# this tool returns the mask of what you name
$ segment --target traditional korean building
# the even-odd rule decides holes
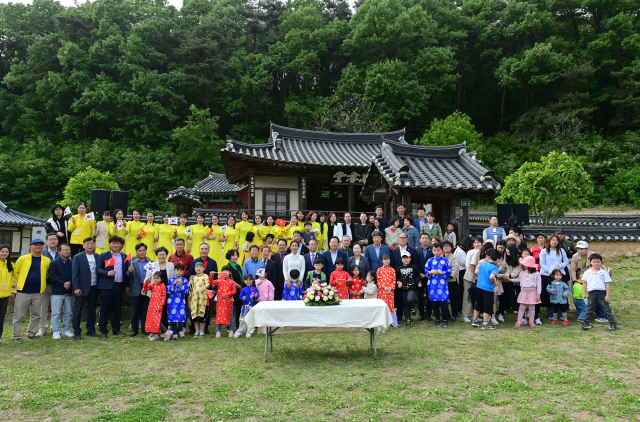
[[[428,147],[416,146],[406,142],[404,129],[392,132],[376,133],[337,133],[306,130],[284,127],[271,123],[268,142],[261,144],[250,144],[236,141],[228,137],[221,154],[225,175],[211,175],[189,190],[184,188],[170,192],[170,201],[193,201],[191,194],[207,206],[193,210],[209,214],[223,210],[215,209],[210,195],[235,194],[243,208],[249,209],[251,215],[257,214],[287,217],[299,210],[334,211],[340,214],[344,212],[373,211],[373,204],[384,204],[386,216],[394,215],[396,204],[404,202],[411,212],[421,204],[432,207],[440,224],[455,220],[455,210],[462,200],[477,199],[481,194],[490,195],[501,187],[493,180],[492,172],[482,167],[475,154],[465,152],[464,144],[447,147]],[[225,211],[233,212],[236,208],[227,207]],[[468,212],[465,217],[468,228]]]
[[[169,196],[167,199],[171,203],[176,204],[177,214],[185,213],[190,216],[194,213],[203,213],[207,215],[235,215],[238,209],[243,207],[246,208],[248,195],[248,188],[247,184],[239,183],[235,184],[229,183],[224,174],[210,172],[208,177],[195,184],[194,188],[185,188],[182,184],[178,189],[168,192]]]
[[[14,210],[0,201],[0,244],[5,244],[11,246],[11,257],[14,258],[29,252],[29,243],[34,238],[40,238],[44,240],[45,231],[44,228],[45,220],[27,215]]]

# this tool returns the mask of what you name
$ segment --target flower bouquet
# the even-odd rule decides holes
[[[320,283],[316,281],[304,294],[303,299],[306,306],[320,306],[337,305],[341,302],[338,299],[340,295],[335,287],[325,282]]]

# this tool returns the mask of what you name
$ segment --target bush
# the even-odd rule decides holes
[[[96,189],[111,190],[120,190],[119,186],[114,179],[114,176],[108,172],[103,173],[91,167],[87,167],[85,170],[78,173],[69,180],[64,190],[62,206],[68,206],[74,211],[79,202],[86,202],[90,208],[91,190]]]

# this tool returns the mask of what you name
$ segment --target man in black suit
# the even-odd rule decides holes
[[[408,235],[402,231],[399,236],[399,245],[391,251],[391,264],[396,270],[403,266],[401,255],[403,252],[408,251],[411,255],[411,264],[418,266],[419,258],[417,251],[415,249],[408,246]],[[396,288],[394,294],[397,311],[398,320],[402,319],[404,308],[402,297],[401,289]],[[412,309],[412,313],[415,313],[415,309]]]
[[[342,258],[346,264],[347,258],[345,253],[338,249],[339,245],[339,239],[336,237],[332,237],[329,242],[329,250],[324,252],[323,257],[324,265],[323,269],[328,281],[331,274],[335,269],[335,260],[338,258]]]
[[[199,252],[200,256],[192,261],[190,268],[189,274],[191,274],[190,279],[192,279],[196,273],[195,268],[196,263],[201,262],[204,264],[205,268],[204,274],[208,275],[212,272],[214,272],[214,280],[218,278],[218,266],[216,261],[208,256],[209,254],[210,248],[207,243],[202,243],[199,248]],[[210,316],[212,312],[212,307],[215,307],[215,301],[210,301],[209,314],[204,315],[206,321],[205,328],[205,333],[208,334],[209,330]],[[189,329],[191,334],[195,334],[195,327],[192,321]]]
[[[111,328],[114,335],[126,336],[120,329],[121,315],[124,293],[129,291],[129,279],[127,276],[128,264],[125,262],[127,255],[121,251],[125,243],[124,239],[118,236],[112,236],[109,240],[109,250],[99,255],[96,261],[96,270],[98,277],[98,281],[97,286],[100,291],[101,296],[99,326],[101,333],[101,339],[107,339],[107,328],[109,311],[112,310],[112,315]],[[113,257],[113,262],[107,264]]]
[[[311,239],[309,242],[309,254],[304,255],[305,263],[305,274],[302,276],[304,280],[309,272],[314,270],[314,265],[315,259],[323,255],[317,252],[318,245],[317,240]]]
[[[298,253],[299,254],[303,256],[309,253],[309,248],[306,246],[302,244],[302,234],[301,232],[296,230],[293,235],[293,240],[298,242],[299,246]],[[289,246],[286,251],[286,255],[290,254],[291,250]]]
[[[261,259],[264,264],[265,274],[265,278],[270,281],[274,280],[276,276],[276,263],[270,259],[271,253],[271,249],[268,245],[264,245],[261,250],[262,255]],[[275,290],[274,293],[275,295]]]
[[[423,319],[432,320],[432,307],[427,295],[425,296],[427,292],[426,288],[428,280],[425,270],[426,263],[433,255],[430,244],[430,237],[428,233],[422,233],[420,237],[420,244],[416,249],[420,262],[416,263],[420,271],[420,274],[422,287],[417,287],[418,303],[418,308],[421,322]]]
[[[341,245],[342,246],[338,249],[345,253],[348,259],[349,258],[353,256],[354,256],[354,254],[352,248],[351,240],[348,236],[348,235],[344,234],[343,237]]]
[[[345,222],[341,223],[343,236],[344,235],[349,236],[350,242],[354,242],[355,225],[352,221],[352,218],[351,213],[348,212],[344,214],[344,218]]]
[[[97,256],[94,252],[95,248],[95,243],[93,237],[84,238],[83,247],[84,251],[76,255],[72,261],[72,288],[75,298],[73,317],[74,339],[81,340],[81,330],[80,326],[82,311],[86,302],[88,310],[86,329],[87,335],[94,337],[98,336],[95,330],[96,320],[96,311],[97,301],[99,293],[97,285],[96,260]]]
[[[287,241],[283,239],[279,239],[277,243],[278,248],[278,252],[271,255],[270,259],[276,264],[275,269],[275,275],[273,280],[270,280],[274,286],[274,300],[281,300],[285,281],[283,271],[283,262],[286,255]]]

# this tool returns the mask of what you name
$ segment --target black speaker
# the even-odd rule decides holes
[[[529,216],[529,210],[528,203],[514,203],[515,214],[517,218],[518,222],[518,226],[530,225]]]
[[[128,195],[129,195],[128,191],[112,191],[111,212],[114,217],[113,210],[119,209],[123,210],[124,216],[128,215]]]
[[[93,212],[96,218],[97,219],[102,216],[103,212],[109,210],[110,191],[106,190],[99,190],[95,189],[91,191],[91,201],[90,212]]]
[[[510,203],[506,203],[508,204],[497,204],[497,208],[498,226],[503,227],[507,224],[509,218],[512,214],[512,208]]]

